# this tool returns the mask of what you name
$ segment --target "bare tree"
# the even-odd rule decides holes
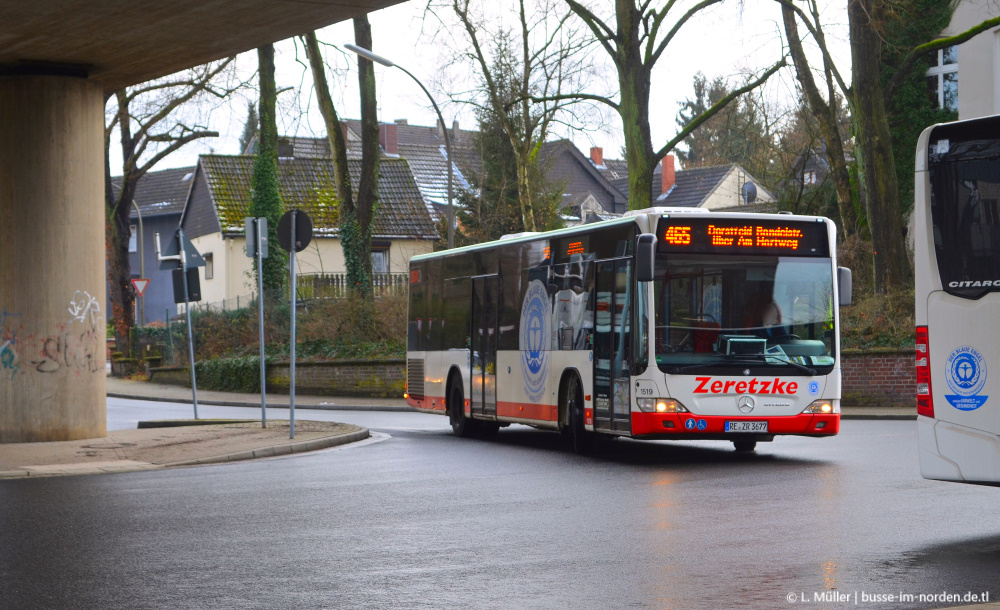
[[[681,14],[674,0],[669,0],[661,7],[652,6],[654,0],[615,0],[613,16],[604,20],[579,0],[565,0],[572,12],[584,22],[610,58],[617,72],[620,93],[616,102],[606,96],[576,93],[548,96],[554,100],[573,98],[588,99],[606,104],[620,114],[624,132],[626,158],[629,170],[629,209],[640,209],[652,206],[652,177],[656,164],[693,131],[737,98],[761,85],[785,64],[784,57],[741,87],[735,89],[681,129],[672,139],[658,149],[653,146],[649,122],[651,77],[653,68],[676,35],[693,17],[722,0],[702,0]],[[668,18],[677,18],[668,24]]]
[[[823,59],[823,70],[828,82],[836,82],[848,103],[854,125],[856,142],[855,153],[858,161],[872,239],[874,282],[877,293],[885,293],[893,283],[909,283],[912,279],[904,242],[897,180],[886,106],[891,97],[917,59],[945,47],[961,43],[1000,24],[1000,17],[985,21],[957,35],[919,43],[909,51],[883,86],[883,74],[887,67],[883,64],[884,30],[888,21],[901,18],[894,0],[847,0],[853,68],[850,86],[833,62],[813,0],[805,0],[808,12],[792,0],[778,0],[785,14],[786,32],[792,14],[804,25],[821,52]],[[792,53],[800,83],[810,68],[804,55]]]
[[[839,121],[835,79],[834,74],[835,67],[827,54],[823,55],[823,72],[826,98],[820,91],[806,57],[798,30],[794,11],[790,6],[782,5],[783,22],[791,57],[796,70],[796,75],[806,101],[820,128],[825,145],[824,150],[836,192],[841,225],[842,236],[846,237],[855,233],[857,229],[857,217],[855,211],[846,156],[838,128]],[[810,16],[818,24],[819,12],[815,0],[809,0]],[[817,37],[825,47],[825,39],[821,28],[814,28]]]
[[[130,214],[132,203],[139,180],[165,158],[189,143],[202,138],[218,137],[219,133],[205,128],[205,106],[199,103],[210,99],[223,100],[240,86],[230,68],[234,66],[234,58],[228,58],[149,82],[113,92],[105,101],[114,100],[114,105],[106,105],[105,151],[106,245],[107,270],[115,328],[119,339],[124,339],[135,324],[134,311],[135,292],[132,286],[129,256]],[[120,136],[122,175],[119,186],[113,183],[110,160],[111,140],[116,130]]]
[[[359,56],[358,60],[361,107],[361,171],[357,191],[352,188],[347,160],[346,143],[338,115],[333,104],[318,41],[314,31],[303,37],[319,106],[327,131],[327,136],[333,157],[337,195],[340,207],[340,239],[345,258],[348,283],[353,293],[366,299],[372,295],[371,244],[373,222],[378,206],[378,169],[380,152],[376,89],[373,65],[371,61]],[[367,16],[354,18],[355,44],[366,49],[372,50],[372,32]]]
[[[574,25],[571,11],[560,8],[560,0],[518,1],[511,9],[514,27],[503,27],[503,15],[495,13],[493,5],[479,0],[449,0],[445,5],[431,7],[445,24],[449,19],[442,13],[451,12],[457,19],[464,36],[456,59],[471,66],[477,75],[477,86],[469,90],[452,94],[452,98],[474,106],[481,116],[486,112],[498,121],[510,142],[516,160],[518,201],[524,230],[538,230],[537,197],[543,186],[537,183],[538,173],[532,169],[538,164],[538,150],[547,138],[554,124],[572,118],[569,107],[581,100],[562,96],[565,92],[580,91],[585,85],[590,68],[589,51],[594,41],[583,29]]]

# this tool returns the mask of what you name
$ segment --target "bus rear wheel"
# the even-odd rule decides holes
[[[736,452],[754,452],[757,442],[758,441],[752,440],[737,440],[733,441],[734,447]]]
[[[450,423],[454,434],[459,437],[468,438],[475,435],[476,427],[476,422],[470,418],[466,417],[464,411],[464,392],[460,381],[453,381],[449,390],[449,398],[448,403]]]
[[[579,454],[586,454],[592,451],[594,444],[593,433],[587,431],[584,426],[584,403],[582,390],[578,379],[574,374],[566,383],[563,396],[563,403],[569,418],[569,436],[573,451]]]

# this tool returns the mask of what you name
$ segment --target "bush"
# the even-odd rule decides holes
[[[217,358],[197,362],[195,368],[198,386],[203,389],[209,390],[251,393],[260,392],[260,356],[243,356],[245,357]]]
[[[352,297],[310,300],[300,304],[297,316],[297,356],[301,358],[330,359],[345,358],[396,358],[405,356],[407,294],[384,294],[368,301]],[[259,354],[258,312],[255,302],[252,307],[227,311],[191,311],[197,360],[255,357]],[[265,350],[270,358],[287,358],[289,354],[290,306],[288,301],[265,299]],[[183,323],[172,326],[175,350],[179,358],[186,356],[186,333]]]
[[[841,349],[857,349],[886,348],[909,349],[915,346],[914,290],[910,287],[896,287],[886,295],[875,294],[873,285],[872,244],[855,236],[847,240],[838,247],[838,264],[852,269],[853,285],[853,302],[851,306],[841,308]]]

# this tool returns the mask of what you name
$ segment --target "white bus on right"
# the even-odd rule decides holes
[[[1000,486],[1000,208],[1000,115],[933,126],[921,133],[916,156],[914,221],[917,413],[920,470],[923,478]]]

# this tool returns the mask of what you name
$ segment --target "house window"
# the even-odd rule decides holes
[[[130,232],[129,243],[128,247],[131,254],[137,252],[137,229],[136,225],[130,225]]]
[[[389,272],[389,250],[388,246],[372,246],[371,254],[372,270],[373,274],[385,274]]]
[[[204,274],[206,280],[213,279],[214,275],[214,262],[212,253],[208,253],[203,256],[205,263],[205,269]]]
[[[958,111],[958,61],[957,46],[953,45],[942,49],[938,50],[931,60],[931,66],[927,72],[927,78],[928,92],[934,109],[944,109]]]
[[[807,170],[803,172],[803,185],[813,185],[817,183],[817,176],[815,171],[811,170]]]

